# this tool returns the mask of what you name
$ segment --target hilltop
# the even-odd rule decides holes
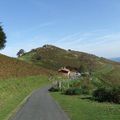
[[[41,67],[38,67],[34,65],[20,60],[13,58],[0,54],[0,79],[13,77],[17,77],[30,76],[43,74],[47,74],[48,71],[45,69]]]
[[[44,46],[39,48],[33,49],[29,52],[26,53],[20,57],[18,58],[21,60],[31,63],[35,64],[35,65],[56,71],[57,70],[61,67],[65,66],[70,67],[70,68],[79,70],[80,66],[83,65],[85,66],[86,70],[97,76],[99,79],[105,82],[107,82],[111,84],[120,84],[120,74],[119,76],[120,68],[120,64],[116,62],[114,62],[110,60],[90,54],[82,52],[71,50],[72,49],[67,50],[51,45],[44,45]]]
[[[91,66],[95,68],[98,68],[98,66],[103,66],[107,63],[110,64],[114,63],[113,62],[103,58],[98,57],[94,55],[82,52],[71,50],[72,49],[67,50],[51,45],[44,45],[44,46],[39,48],[33,49],[29,52],[26,53],[19,58],[21,60],[23,60],[29,62],[34,63],[40,66],[44,66],[43,67],[55,70],[57,70],[61,67],[66,66],[70,66],[74,68],[76,68],[80,67],[81,64],[85,64],[87,66]]]

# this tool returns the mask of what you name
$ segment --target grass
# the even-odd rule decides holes
[[[59,102],[62,107],[68,114],[71,119],[72,120],[120,120],[120,105],[111,104],[107,103],[100,103],[93,101],[91,101],[87,99],[81,99],[80,96],[69,96],[63,95],[57,92],[58,93],[52,93],[52,96]]]
[[[31,76],[33,77],[19,78],[20,79],[16,78],[3,80],[0,80],[0,120],[6,120],[6,119],[11,112],[12,111],[22,102],[24,98],[32,92],[32,91],[45,85],[49,82],[48,81],[47,77],[43,76]]]
[[[95,76],[101,80],[101,82],[106,83],[112,86],[115,85],[116,86],[120,86],[120,73],[119,75],[120,70],[120,66],[118,65],[114,65],[109,64],[105,65],[105,66],[100,68],[99,70],[95,71],[94,76]]]
[[[44,69],[45,68],[38,67],[34,65],[28,63],[14,58],[8,57],[4,55],[0,54],[0,79],[4,79],[8,78],[12,77],[10,78],[16,77],[20,77],[31,76],[43,74],[48,74],[48,70]]]

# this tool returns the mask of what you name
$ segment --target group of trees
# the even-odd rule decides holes
[[[0,49],[3,49],[5,47],[6,39],[6,35],[3,30],[3,28],[0,24]]]
[[[17,54],[18,57],[22,56],[25,52],[24,49],[20,49]]]

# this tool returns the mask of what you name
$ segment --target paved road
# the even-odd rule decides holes
[[[39,90],[38,90],[32,94],[32,95],[23,106],[16,114],[11,120],[70,120],[67,116],[63,111],[61,108],[53,99],[49,94],[48,91],[48,87],[44,88],[43,88]]]

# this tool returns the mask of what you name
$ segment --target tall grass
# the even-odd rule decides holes
[[[22,100],[34,90],[40,87],[41,87],[47,83],[48,83],[48,81],[47,77],[43,76],[34,76],[36,77],[32,76],[34,77],[18,78],[20,79],[14,78],[12,79],[0,80],[0,120],[4,120],[11,112],[13,110],[18,106],[16,105],[19,105]]]

